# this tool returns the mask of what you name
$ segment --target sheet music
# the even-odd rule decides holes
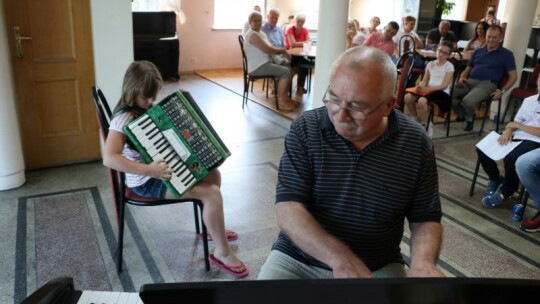
[[[475,145],[483,152],[489,157],[494,160],[498,160],[502,159],[518,145],[522,142],[518,141],[511,141],[503,146],[498,143],[498,139],[501,135],[496,132],[492,131],[479,142]]]

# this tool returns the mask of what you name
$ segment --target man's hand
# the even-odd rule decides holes
[[[500,100],[503,94],[504,93],[500,90],[496,90],[495,92],[491,94],[492,99],[495,100]]]
[[[407,277],[445,277],[444,273],[435,265],[426,263],[422,263],[422,265],[413,265],[407,273]]]
[[[332,267],[333,271],[334,278],[368,278],[372,276],[371,272],[359,258],[350,251],[346,254],[336,257],[335,263],[331,263],[330,267]]]

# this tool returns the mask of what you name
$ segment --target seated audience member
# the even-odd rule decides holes
[[[381,22],[379,17],[375,16],[371,18],[369,22],[369,27],[363,28],[360,30],[367,36],[371,35],[370,34],[378,31],[377,27],[379,26]]]
[[[523,186],[526,188],[538,211],[531,219],[524,220],[521,226],[522,229],[528,232],[535,232],[540,230],[540,149],[535,149],[520,156],[516,162],[516,170],[519,178]]]
[[[393,39],[399,29],[399,25],[395,22],[391,20],[384,28],[383,32],[374,32],[367,37],[363,44],[364,45],[373,47],[381,49],[385,52],[391,57],[395,54],[396,46]]]
[[[504,131],[500,136],[498,140],[499,144],[503,146],[507,144],[511,141],[520,141],[522,142],[504,157],[504,177],[501,176],[496,162],[490,158],[479,149],[476,149],[482,167],[490,179],[482,199],[482,205],[486,208],[494,208],[502,204],[508,200],[518,188],[519,184],[519,179],[516,170],[516,160],[522,155],[530,151],[540,148],[540,103],[538,100],[540,94],[538,94],[524,99],[513,121],[508,123]],[[537,88],[540,89],[540,77],[537,82]]]
[[[416,48],[424,49],[424,44],[421,40],[417,33],[413,31],[416,24],[416,18],[412,16],[406,16],[404,24],[393,39],[397,47],[399,48],[400,39],[405,35],[411,36],[415,43]],[[405,50],[404,41],[402,41],[401,49],[403,53]],[[413,45],[411,44],[408,51],[412,51]],[[400,54],[396,54],[399,56]]]
[[[243,27],[242,32],[242,36],[244,36],[245,38],[246,33],[250,30],[251,26],[250,27],[249,21],[246,21],[246,22]],[[255,5],[253,8],[253,11],[257,11],[257,12],[261,13],[261,9],[259,5]]]
[[[265,33],[271,42],[272,46],[276,47],[285,48],[284,32],[277,25],[279,18],[280,13],[279,10],[274,8],[269,10],[267,14],[267,20],[261,28],[261,31]]]
[[[346,41],[346,49],[348,49],[354,46],[353,44],[353,40],[356,35],[358,32],[358,30],[355,23],[353,21],[349,21],[347,24]]]
[[[441,111],[446,112],[451,109],[451,100],[449,94],[449,87],[453,79],[454,67],[452,63],[447,60],[451,54],[453,46],[450,41],[443,41],[438,47],[435,60],[428,62],[426,67],[424,76],[420,84],[416,89],[419,92],[430,94],[421,96],[415,94],[407,93],[404,98],[406,106],[412,118],[420,122],[423,120],[427,122],[427,117],[429,113],[429,109],[428,102],[435,103]],[[422,112],[422,117],[418,117],[415,101],[418,101],[418,105]],[[432,137],[432,122],[428,127],[428,135]]]
[[[158,159],[146,165],[143,158],[133,146],[131,142],[124,132],[124,127],[129,123],[146,112],[154,103],[163,83],[160,73],[156,66],[151,61],[133,61],[126,70],[122,84],[120,99],[115,109],[103,151],[103,163],[106,167],[126,173],[125,183],[136,195],[149,198],[162,199],[173,199],[174,195],[168,190],[163,181],[170,180],[173,176],[173,171],[163,159]],[[215,245],[215,250],[209,257],[211,264],[225,271],[238,278],[246,277],[250,272],[233,251],[228,242],[228,238],[235,239],[239,236],[234,232],[225,229],[224,223],[223,200],[221,190],[221,176],[219,171],[215,170],[201,180],[181,197],[201,200],[204,206],[203,211],[203,220]]]
[[[501,25],[501,24],[500,20],[496,18],[496,9],[495,5],[488,5],[486,16],[482,19],[479,21],[484,21],[488,23],[488,25]]]
[[[288,22],[282,24],[281,28],[284,34],[287,30],[289,26],[293,26],[294,24],[294,15],[289,15],[288,18]]]
[[[479,22],[476,26],[474,37],[470,40],[467,43],[464,49],[464,51],[473,51],[477,49],[485,46],[486,38],[486,33],[489,26],[486,22]]]
[[[493,25],[488,28],[486,35],[486,46],[475,51],[468,62],[466,68],[461,74],[454,89],[453,95],[452,106],[454,111],[457,115],[456,121],[466,121],[466,125],[463,131],[471,131],[474,127],[474,112],[477,104],[489,95],[495,100],[500,100],[502,96],[515,82],[517,78],[516,66],[513,53],[501,45],[502,31],[498,25]],[[507,80],[503,87],[498,89],[497,86],[506,74],[508,76]]]
[[[375,48],[360,46],[346,51],[335,60],[330,71],[330,84],[323,99],[325,106],[304,112],[292,124],[285,138],[285,147],[280,164],[276,189],[276,218],[281,231],[257,279],[312,279],[388,277],[443,277],[443,273],[436,265],[441,244],[442,230],[440,222],[442,215],[438,187],[438,182],[433,145],[420,125],[405,117],[402,112],[394,108],[397,70],[387,54]],[[406,269],[400,247],[404,231],[405,218],[410,228],[410,267]]]
[[[361,29],[359,21],[356,19],[352,19],[352,21],[355,25],[357,31],[361,31]]]
[[[290,81],[292,74],[290,67],[277,64],[273,62],[270,55],[283,55],[290,59],[290,56],[285,48],[273,47],[265,33],[260,31],[262,24],[262,15],[258,12],[253,11],[250,15],[249,20],[251,28],[246,34],[245,38],[244,49],[247,59],[249,75],[255,76],[262,75],[276,75],[279,79],[277,93],[279,106],[280,110],[288,111],[294,109],[294,101],[290,99],[288,94]]]
[[[448,20],[443,20],[439,23],[438,27],[430,30],[427,35],[425,44],[427,45],[429,49],[433,49],[433,44],[439,44],[443,40],[448,40],[452,42],[455,50],[457,46],[457,39],[454,33],[450,30],[451,24]]]
[[[285,37],[286,48],[288,49],[298,47],[303,47],[303,42],[311,42],[308,30],[304,26],[307,17],[303,14],[297,14],[295,17],[294,25],[289,27],[287,30]],[[297,66],[300,64],[304,63],[311,63],[306,58],[299,56],[294,56],[291,62],[291,66],[296,69],[298,69],[297,83],[297,87],[296,94],[303,94],[308,92],[305,88],[305,82],[309,69]]]
[[[362,45],[367,37],[367,36],[363,31],[359,25],[358,21],[354,20],[352,21],[356,21],[355,24],[357,24],[357,32],[353,38],[352,39],[352,47]]]

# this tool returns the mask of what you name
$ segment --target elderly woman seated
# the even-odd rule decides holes
[[[245,38],[244,49],[247,59],[249,75],[255,76],[264,75],[274,75],[279,78],[277,92],[278,101],[280,110],[290,111],[294,109],[295,105],[294,101],[290,99],[288,93],[292,75],[292,69],[287,65],[281,65],[290,62],[290,56],[285,48],[277,47],[272,46],[266,34],[260,30],[262,25],[262,15],[257,12],[252,12],[248,19],[251,29],[246,33]],[[281,55],[285,59],[279,64],[273,62],[274,55]]]

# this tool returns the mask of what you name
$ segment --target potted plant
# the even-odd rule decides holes
[[[449,15],[455,5],[455,3],[444,0],[437,0],[436,3],[436,9],[440,11],[441,13],[441,15]]]

